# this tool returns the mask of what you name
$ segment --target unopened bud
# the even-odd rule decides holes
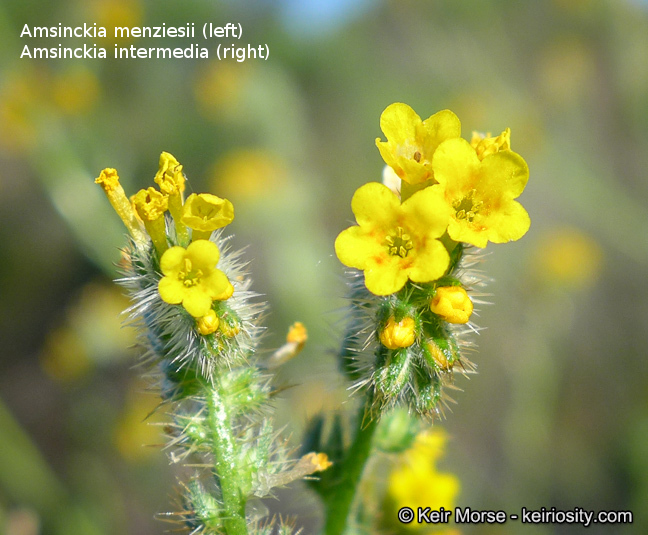
[[[446,286],[437,288],[435,294],[430,303],[430,310],[449,323],[463,324],[468,322],[473,311],[473,304],[464,288],[460,286]]]
[[[397,349],[411,346],[415,340],[415,323],[413,318],[407,316],[397,323],[392,315],[380,333],[380,340],[383,345],[390,349]]]
[[[214,310],[210,309],[208,313],[204,316],[200,317],[197,321],[197,328],[200,334],[204,336],[214,333],[219,327],[220,321]]]

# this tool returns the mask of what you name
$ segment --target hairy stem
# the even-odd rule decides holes
[[[214,458],[214,469],[220,483],[224,508],[223,521],[227,535],[248,535],[247,526],[245,516],[246,499],[241,490],[239,482],[237,460],[234,447],[235,442],[231,423],[221,391],[222,387],[219,378],[215,376],[213,387],[207,393],[208,419],[211,433],[212,447]]]

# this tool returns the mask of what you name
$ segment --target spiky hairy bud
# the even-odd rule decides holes
[[[354,391],[373,390],[372,403],[368,409],[370,417],[376,417],[392,407],[403,404],[424,417],[443,416],[445,407],[452,401],[446,390],[453,389],[456,373],[463,375],[474,371],[474,366],[466,356],[474,346],[468,335],[480,331],[471,321],[464,324],[447,322],[447,317],[434,312],[429,305],[440,288],[457,288],[461,295],[471,296],[474,301],[480,303],[481,290],[486,282],[481,274],[472,268],[481,260],[481,254],[476,249],[459,247],[453,253],[451,269],[445,276],[431,283],[409,283],[397,293],[387,296],[377,296],[367,290],[360,271],[348,271],[350,303],[347,321],[349,331],[340,354],[340,367],[352,381]]]

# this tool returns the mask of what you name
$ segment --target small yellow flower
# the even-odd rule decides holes
[[[172,154],[162,151],[159,162],[159,168],[154,178],[155,181],[159,186],[162,193],[168,196],[168,209],[174,221],[178,243],[185,245],[189,240],[188,233],[185,225],[181,221],[183,214],[183,193],[185,189],[185,179],[182,166]]]
[[[185,189],[185,179],[182,166],[172,154],[163,151],[160,156],[159,169],[154,179],[156,183],[160,186],[160,190],[167,195],[172,195],[178,193],[183,193]]]
[[[392,315],[380,333],[380,340],[383,345],[390,349],[397,349],[411,346],[415,340],[415,323],[412,317],[406,317],[397,323]]]
[[[433,154],[440,143],[448,139],[460,137],[461,131],[460,121],[451,110],[443,110],[422,121],[410,106],[402,103],[394,103],[387,107],[382,114],[380,120],[380,126],[387,139],[386,143],[376,138],[376,144],[384,160],[396,173],[404,181],[412,185],[419,184],[427,180],[434,178],[431,164]]]
[[[137,213],[143,221],[154,221],[162,217],[168,208],[168,198],[153,187],[141,190],[131,197],[131,201],[133,204]]]
[[[119,181],[119,177],[116,170],[112,168],[107,168],[102,170],[99,177],[95,179],[95,183],[100,185],[114,209],[122,220],[129,231],[136,241],[144,241],[144,236],[134,211]]]
[[[192,243],[185,249],[179,246],[172,247],[165,252],[160,261],[160,269],[165,276],[160,280],[158,288],[162,300],[170,304],[181,304],[193,317],[200,318],[208,314],[214,300],[224,300],[229,298],[235,290],[223,272],[216,268],[220,255],[217,246],[212,242],[205,240],[200,240]]]
[[[168,248],[166,233],[166,227],[164,218],[164,214],[168,208],[168,197],[159,192],[152,187],[145,190],[143,189],[131,197],[131,201],[137,213],[144,223],[146,229],[153,242],[156,249],[159,255],[163,254]]]
[[[444,287],[438,287],[435,294],[430,303],[430,310],[434,313],[440,316],[449,323],[459,324],[463,324],[468,322],[473,311],[473,304],[464,288],[460,286],[446,286]]]
[[[184,224],[193,230],[193,240],[200,239],[207,239],[212,231],[225,226],[232,222],[234,218],[234,211],[232,203],[226,199],[222,199],[214,195],[204,194],[193,194],[188,197],[184,205],[182,221]]]
[[[199,333],[204,336],[211,334],[217,331],[219,326],[220,321],[214,310],[210,309],[207,314],[197,319],[196,323]]]
[[[384,185],[377,183],[368,183],[358,189],[352,198],[352,208],[359,226],[353,226],[340,233],[335,242],[336,253],[341,263],[364,271],[366,287],[375,295],[388,295],[400,290],[409,279],[415,282],[427,282],[435,280],[444,274],[449,264],[449,256],[443,244],[437,239],[444,233],[449,216],[449,210],[443,201],[440,191],[433,188],[427,188],[414,194],[406,201],[401,204],[397,196]]]
[[[469,243],[479,247],[485,247],[488,241],[502,243],[520,238],[529,230],[530,218],[525,209],[514,199],[520,195],[525,188],[529,175],[527,164],[521,156],[509,150],[501,150],[480,160],[474,148],[464,139],[452,139],[442,143],[436,150],[432,164],[438,184],[429,189],[441,189],[446,204],[453,210],[448,226],[448,233],[453,240]]]
[[[471,141],[471,145],[475,150],[480,160],[483,160],[486,156],[497,153],[501,150],[511,150],[510,139],[510,128],[506,128],[499,136],[491,137],[490,133],[485,134],[485,135],[478,132],[474,132]]]

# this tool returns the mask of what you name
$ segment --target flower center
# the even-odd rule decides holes
[[[397,227],[397,231],[396,235],[390,235],[386,237],[386,241],[390,255],[395,256],[397,255],[403,258],[407,256],[409,251],[414,247],[411,239],[409,235],[405,233],[403,227]]]
[[[214,217],[217,211],[217,210],[214,206],[206,205],[197,205],[197,215],[205,221]]]
[[[456,212],[456,219],[464,219],[471,223],[483,205],[482,201],[474,202],[474,195],[477,190],[472,189],[466,196],[459,200],[455,200],[452,205]]]
[[[204,273],[200,269],[193,271],[192,261],[186,258],[184,260],[184,270],[180,270],[178,273],[178,279],[183,282],[184,286],[188,288],[199,284],[202,277]]]
[[[422,155],[421,154],[418,150],[416,151],[415,151],[413,155],[413,159],[418,163],[420,163]]]

